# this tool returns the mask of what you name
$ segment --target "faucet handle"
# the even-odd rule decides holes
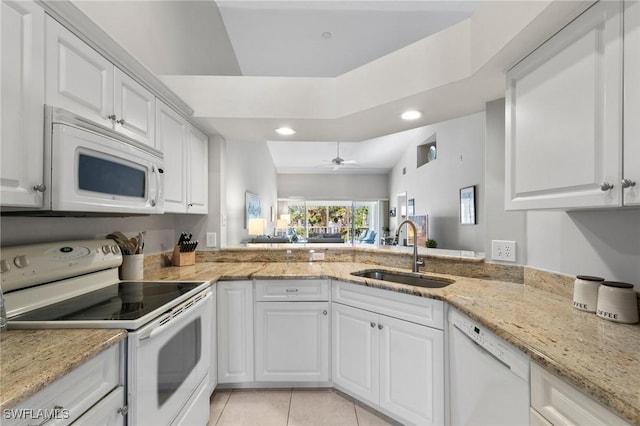
[[[424,259],[418,259],[416,262],[416,264],[420,266],[424,266],[425,264],[425,263]]]

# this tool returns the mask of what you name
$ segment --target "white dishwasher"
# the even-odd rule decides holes
[[[464,315],[454,309],[450,309],[448,317],[449,321],[449,391],[450,425],[506,425],[510,426],[529,425],[530,390],[529,379],[530,359],[516,348]]]

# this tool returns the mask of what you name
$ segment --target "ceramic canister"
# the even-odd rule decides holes
[[[597,315],[602,318],[616,322],[631,324],[637,323],[639,319],[638,312],[638,308],[637,295],[632,284],[619,282],[603,281],[599,289],[597,307]]]
[[[598,295],[598,292],[600,285],[604,280],[604,278],[582,275],[578,275],[574,283],[573,302],[573,306],[578,309],[589,312],[596,312]]]

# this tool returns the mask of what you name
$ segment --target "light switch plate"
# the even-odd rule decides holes
[[[492,240],[492,260],[496,260],[510,262],[516,262],[516,241]]]

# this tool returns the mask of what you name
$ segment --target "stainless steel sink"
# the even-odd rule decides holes
[[[351,275],[385,281],[410,285],[428,288],[443,288],[453,283],[455,281],[438,278],[432,278],[413,273],[405,273],[380,269],[372,269],[354,272]]]

